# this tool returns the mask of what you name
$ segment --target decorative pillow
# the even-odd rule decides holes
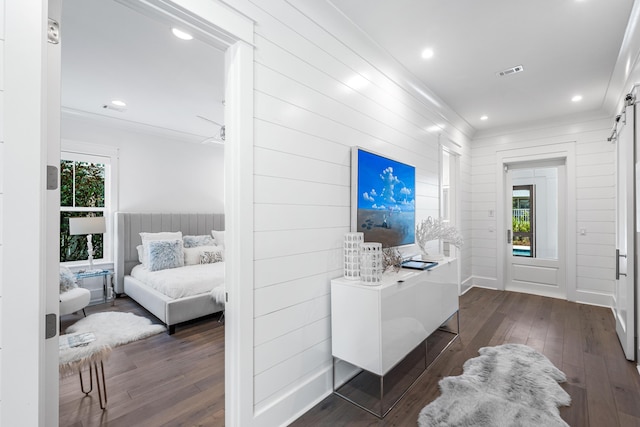
[[[224,231],[212,230],[211,233],[213,237],[215,240],[215,244],[219,246],[224,247]]]
[[[184,248],[192,248],[202,246],[208,246],[215,245],[215,241],[213,237],[208,235],[202,235],[190,236],[188,235],[183,237],[183,242]]]
[[[148,264],[146,267],[151,271],[156,271],[184,266],[183,243],[181,239],[179,240],[153,240],[146,243],[146,253]]]
[[[223,260],[223,255],[221,250],[216,250],[214,251],[203,251],[201,255],[200,256],[200,264],[209,264],[213,263],[222,262]]]
[[[61,265],[59,275],[60,281],[59,286],[60,284],[60,293],[63,293],[67,291],[77,287],[77,281],[75,276],[70,269],[66,267]]]
[[[145,257],[144,246],[142,245],[138,245],[136,248],[138,255],[138,259],[140,263],[146,266],[146,261]]]
[[[178,231],[179,232],[140,232],[139,235],[140,235],[143,247],[142,253],[142,257],[140,257],[140,250],[139,253],[139,260],[144,266],[148,268],[148,256],[147,258],[148,250],[147,243],[151,241],[164,240],[182,240],[182,232]]]
[[[211,251],[220,250],[220,247],[213,245],[206,246],[202,246],[191,248],[184,248],[184,261],[185,265],[195,265],[200,264],[200,257],[203,251]]]

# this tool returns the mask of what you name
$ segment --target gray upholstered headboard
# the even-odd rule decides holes
[[[180,231],[185,235],[210,235],[211,230],[225,230],[225,218],[223,213],[139,213],[115,212],[114,233],[115,238],[114,269],[114,286],[116,293],[124,293],[124,276],[130,274],[131,270],[138,262],[137,246],[141,244],[140,232]]]

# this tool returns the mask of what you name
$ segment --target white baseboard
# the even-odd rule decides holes
[[[471,287],[486,288],[486,289],[499,290],[498,287],[497,279],[495,278],[475,276],[471,276],[466,282],[471,281],[472,284]]]
[[[574,302],[585,304],[606,307],[610,308],[614,306],[613,295],[609,294],[596,293],[577,290],[576,293],[576,301]]]
[[[287,426],[319,403],[327,397],[333,392],[332,377],[332,365],[321,368],[317,373],[291,389],[287,393],[280,396],[263,407],[257,407],[252,425],[258,427]]]
[[[609,294],[577,290],[576,293],[576,300],[575,302],[583,304],[606,307],[613,307],[613,295]],[[462,294],[466,293],[472,288],[484,288],[494,290],[500,290],[498,287],[497,279],[493,278],[485,277],[471,276],[462,283]]]

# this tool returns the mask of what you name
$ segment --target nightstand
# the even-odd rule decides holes
[[[103,298],[102,303],[105,303],[111,300],[113,306],[115,301],[115,296],[110,284],[110,278],[114,272],[105,268],[104,270],[100,270],[82,271],[75,273],[76,279],[81,282],[83,279],[95,277],[103,277]]]

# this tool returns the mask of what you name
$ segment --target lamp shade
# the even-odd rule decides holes
[[[77,217],[73,218],[69,218],[69,234],[72,235],[103,234],[107,231],[106,230],[105,217]]]

